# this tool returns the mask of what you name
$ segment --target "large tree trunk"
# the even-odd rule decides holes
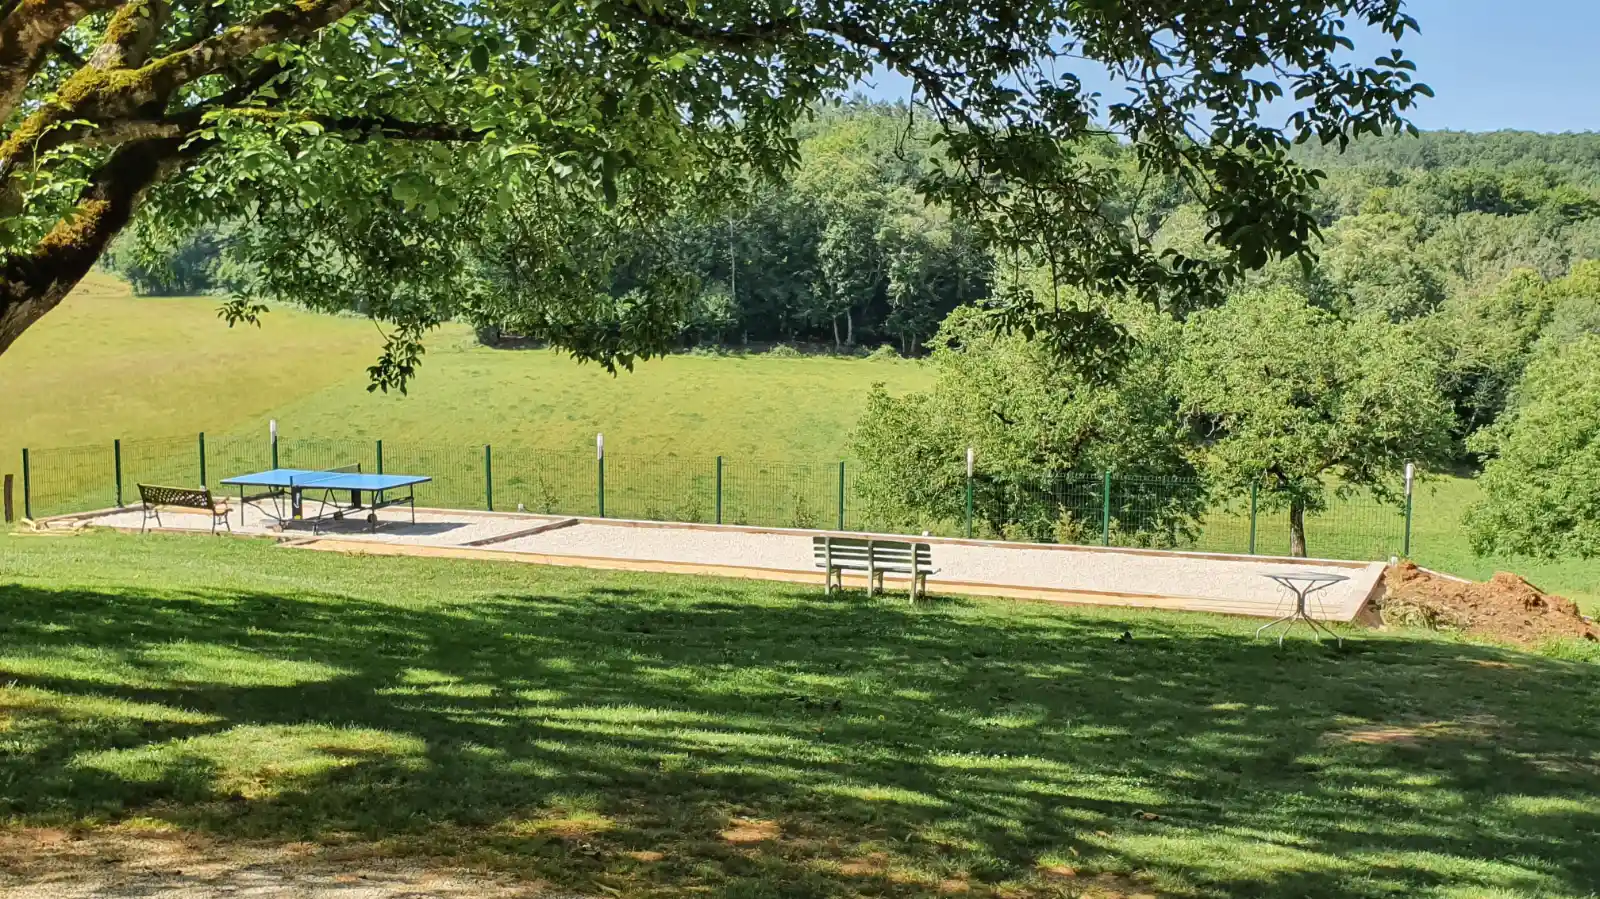
[[[55,308],[90,270],[116,235],[127,225],[147,188],[161,178],[179,155],[182,138],[139,141],[119,148],[81,192],[75,217],[58,223],[29,254],[9,257],[0,271],[0,353],[4,353],[28,327]]]
[[[847,308],[845,312],[847,328],[846,333],[846,345],[852,347],[855,345],[854,329],[853,322],[853,314],[851,310]]]
[[[839,320],[836,315],[832,320],[832,326],[836,352],[841,346],[841,339],[839,327]]]
[[[1293,498],[1290,505],[1291,557],[1307,557],[1307,551],[1305,529],[1305,504],[1302,499]]]

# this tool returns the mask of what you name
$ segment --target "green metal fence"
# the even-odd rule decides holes
[[[225,477],[277,467],[320,469],[357,465],[364,471],[427,474],[433,480],[416,488],[418,506],[810,529],[926,532],[939,535],[1114,546],[1140,546],[1220,552],[1288,555],[1290,546],[1289,513],[1254,494],[1219,495],[1199,479],[1108,472],[1056,474],[1023,481],[988,479],[979,463],[965,480],[936,486],[949,512],[938,519],[897,520],[873,510],[858,485],[859,466],[846,460],[791,462],[670,454],[643,455],[626,446],[609,452],[544,450],[530,446],[235,434],[112,441],[102,445],[23,450],[21,483],[23,515],[36,518],[136,504],[138,483],[218,488]],[[1333,499],[1328,509],[1305,516],[1310,555],[1329,558],[1378,559],[1410,553],[1410,512],[1359,491]]]

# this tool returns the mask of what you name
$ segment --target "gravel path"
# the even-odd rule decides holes
[[[1313,614],[1345,621],[1354,615],[1384,569],[1378,562],[1362,568],[1315,563],[1211,558],[1190,554],[936,543],[932,554],[938,571],[929,584],[960,583],[1131,595],[1135,597],[1181,597],[1213,601],[1219,610],[1239,610],[1264,616],[1289,605],[1288,593],[1265,575],[1284,571],[1305,570],[1341,574],[1351,579],[1314,595]],[[584,522],[575,526],[496,544],[486,548],[503,551],[778,569],[815,574],[810,533],[760,533],[723,529],[616,526]]]
[[[417,545],[460,546],[471,542],[503,536],[560,519],[559,517],[427,510],[418,510],[413,525],[409,508],[392,507],[378,511],[379,525],[377,532],[369,532],[364,516],[345,520],[320,522],[317,529],[319,535]],[[233,533],[278,537],[312,536],[312,525],[307,522],[292,523],[280,531],[274,518],[253,505],[246,507],[243,523],[236,507],[229,517]],[[162,527],[210,532],[211,517],[204,513],[167,512],[161,512]],[[136,507],[89,519],[93,525],[138,530],[144,514]],[[316,513],[316,503],[307,503],[307,512]]]
[[[933,559],[938,571],[929,582],[958,594],[964,585],[1073,592],[1072,600],[1154,605],[1262,616],[1280,615],[1290,607],[1290,594],[1266,575],[1288,571],[1307,570],[1344,575],[1350,579],[1313,595],[1312,615],[1335,620],[1352,620],[1381,578],[1385,566],[1205,556],[1201,554],[993,544],[945,543],[934,540]],[[420,510],[413,525],[408,510],[390,508],[379,513],[382,524],[376,533],[369,533],[363,520],[336,521],[320,529],[322,536],[354,541],[451,549],[491,539],[484,550],[723,567],[774,569],[796,573],[795,580],[821,580],[813,563],[810,533],[661,525],[621,525],[590,520],[528,536],[514,534],[563,519],[547,516],[443,510]],[[310,525],[301,522],[281,532],[272,529],[274,522],[255,507],[247,507],[244,525],[234,516],[234,532],[276,536],[310,536]],[[88,519],[91,524],[138,529],[142,515],[137,508]],[[165,527],[209,531],[209,516],[162,513]]]

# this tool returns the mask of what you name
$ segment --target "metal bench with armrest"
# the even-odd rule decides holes
[[[228,520],[230,507],[226,499],[216,499],[206,487],[192,488],[137,484],[142,504],[143,517],[141,523],[141,532],[146,531],[149,519],[154,518],[158,527],[164,526],[160,517],[161,510],[189,512],[194,511],[209,513],[212,519],[211,532],[216,533],[216,526],[220,521],[231,533],[231,525]]]

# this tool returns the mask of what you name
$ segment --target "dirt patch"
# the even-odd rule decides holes
[[[420,896],[456,899],[579,899],[574,894],[551,889],[545,884],[477,874],[469,871],[336,857],[303,844],[280,845],[224,844],[187,834],[102,831],[87,833],[14,827],[0,832],[0,896],[9,899],[127,899],[158,896],[168,899],[410,899]]]
[[[1576,604],[1564,598],[1543,593],[1521,577],[1501,571],[1488,582],[1460,582],[1428,573],[1408,561],[1390,568],[1386,576],[1386,594],[1379,606],[1386,623],[1450,630],[1527,647],[1557,639],[1600,640],[1600,628],[1581,614]]]
[[[722,839],[731,844],[753,844],[777,839],[780,834],[779,825],[775,821],[751,819],[733,819],[728,828],[720,832]]]
[[[879,852],[839,864],[840,873],[854,877],[878,876],[883,874],[889,869],[889,858],[887,854]]]
[[[1408,725],[1375,725],[1340,731],[1329,735],[1330,739],[1343,742],[1370,745],[1398,745],[1413,746],[1428,740],[1446,738],[1486,741],[1504,729],[1502,722],[1490,716],[1471,716],[1457,721],[1437,721]]]
[[[1062,865],[1041,866],[1040,870],[1064,885],[1069,884],[1070,895],[1093,899],[1158,899],[1158,894],[1149,886],[1129,876],[1107,873],[1083,874],[1068,866]]]
[[[626,852],[625,855],[634,860],[643,863],[654,863],[664,860],[666,857],[665,853],[651,850],[634,851]]]

